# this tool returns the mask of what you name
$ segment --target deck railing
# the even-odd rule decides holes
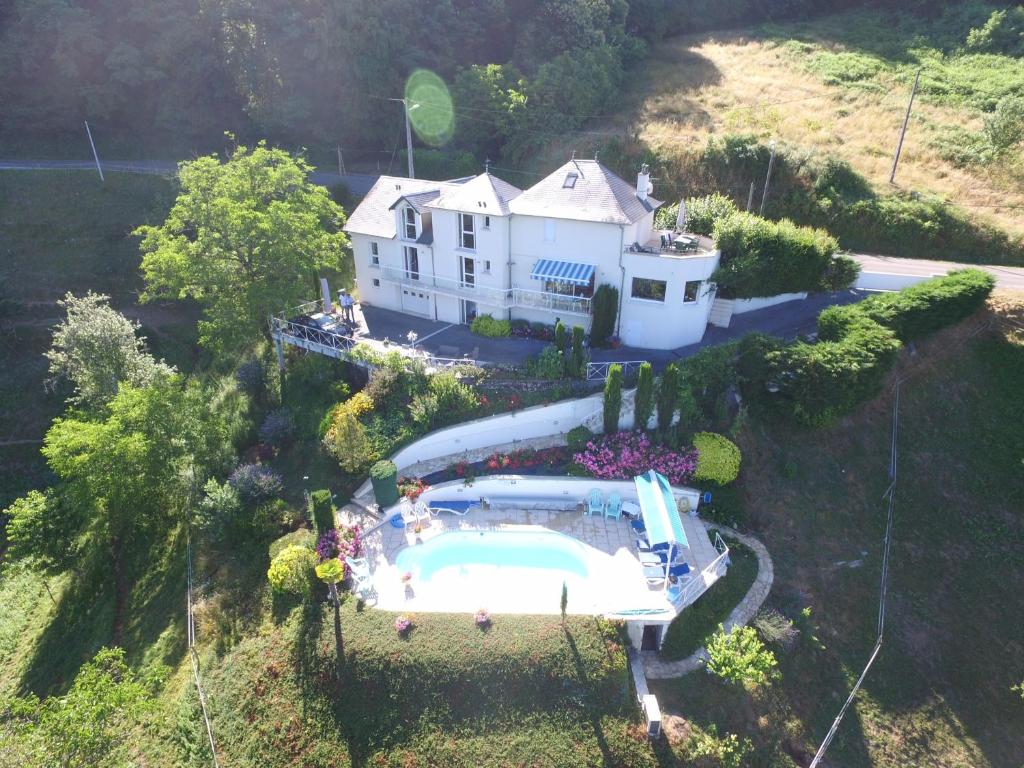
[[[623,376],[628,376],[637,373],[641,365],[648,361],[637,360],[633,361],[590,362],[587,364],[586,377],[587,381],[603,381],[607,378],[609,371],[610,365],[620,365],[622,368]]]
[[[712,542],[719,553],[715,560],[707,566],[697,575],[689,579],[673,602],[679,610],[693,603],[719,579],[727,573],[729,549],[716,530]]]

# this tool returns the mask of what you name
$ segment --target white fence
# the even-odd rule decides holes
[[[861,272],[854,287],[863,290],[888,291],[896,291],[923,282],[940,275],[905,274],[870,272]]]
[[[728,561],[729,549],[716,530],[713,541],[715,548],[719,553],[718,557],[697,575],[687,581],[675,603],[679,611],[693,603],[719,579],[726,574],[728,567]]]
[[[588,362],[586,370],[586,381],[603,381],[607,379],[610,366],[615,365],[621,366],[624,377],[637,372],[642,364],[648,361],[638,360],[633,361],[599,362]]]

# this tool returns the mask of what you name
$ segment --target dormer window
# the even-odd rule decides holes
[[[416,215],[415,211],[411,206],[405,207],[405,235],[406,239],[414,240],[417,236]]]
[[[568,172],[563,182],[563,188],[567,188],[570,189],[574,188],[575,184],[578,179],[578,173],[574,172]]]
[[[459,238],[460,246],[465,249],[475,250],[475,227],[474,216],[471,214],[459,213]]]

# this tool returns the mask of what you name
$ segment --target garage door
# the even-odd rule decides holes
[[[404,287],[402,289],[402,305],[403,311],[426,316],[430,315],[430,301],[428,293]]]

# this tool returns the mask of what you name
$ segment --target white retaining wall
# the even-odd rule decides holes
[[[740,314],[758,310],[792,301],[806,299],[808,295],[805,291],[800,293],[791,293],[781,294],[769,297],[761,297],[750,299],[738,299],[734,301],[734,305],[733,314]]]
[[[934,275],[861,272],[854,287],[865,290],[888,291],[896,291],[931,279],[937,275]]]

